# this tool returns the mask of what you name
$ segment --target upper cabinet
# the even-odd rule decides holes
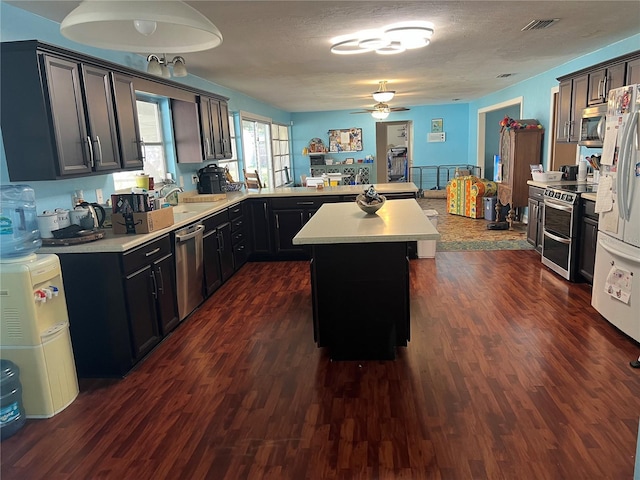
[[[2,45],[0,82],[2,107],[1,120],[9,176],[12,181],[45,180],[113,171],[125,168],[141,168],[142,162],[140,143],[138,136],[136,106],[130,78],[116,76],[108,69],[69,57],[39,50],[33,41]]]
[[[0,43],[0,125],[2,132],[10,181],[29,181],[50,180],[100,174],[121,170],[141,170],[144,165],[144,139],[140,137],[136,104],[136,89],[175,100],[174,128],[181,137],[176,140],[179,162],[201,162],[231,157],[227,99],[140,71],[34,40]],[[207,99],[199,105],[197,100]]]
[[[633,53],[593,66],[557,79],[560,81],[557,108],[556,141],[560,143],[577,143],[579,139],[582,110],[588,106],[607,102],[609,90],[633,83],[640,83],[640,50]]]
[[[608,91],[625,85],[625,62],[621,62],[607,67],[600,68],[589,74],[589,91],[588,104],[592,105],[604,103],[608,100]]]
[[[226,101],[210,97],[200,96],[199,99],[201,130],[203,156],[206,161],[231,158],[232,154],[230,144],[230,134],[228,114],[228,109]]]

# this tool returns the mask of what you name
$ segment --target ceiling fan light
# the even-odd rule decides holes
[[[394,96],[395,95],[395,91],[385,91],[381,92],[374,92],[373,95],[373,99],[378,102],[387,102],[391,100]]]
[[[112,0],[84,0],[64,18],[60,25],[61,34],[72,41],[101,48],[139,53],[153,51],[172,53],[199,51],[215,48],[222,43],[222,35],[216,26],[206,17],[183,1],[166,1],[160,2],[138,1],[119,1],[116,9]],[[153,34],[144,34],[155,23],[156,29]],[[141,34],[138,27],[143,30]]]
[[[371,113],[371,114],[373,118],[380,120],[385,119],[389,116],[389,112],[387,111],[380,110],[376,110]]]

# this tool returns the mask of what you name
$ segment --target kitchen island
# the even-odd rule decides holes
[[[319,347],[327,347],[332,360],[394,359],[396,346],[406,346],[410,338],[410,302],[408,242],[440,239],[438,233],[414,199],[388,200],[376,214],[368,215],[359,209],[355,202],[324,204],[293,239],[293,244],[311,246],[311,273],[314,340]]]

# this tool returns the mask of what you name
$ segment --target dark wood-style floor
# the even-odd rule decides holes
[[[332,362],[312,341],[309,271],[308,262],[248,263],[124,380],[81,380],[81,395],[65,410],[49,420],[30,420],[19,432],[2,443],[1,480],[20,479],[450,479],[630,479],[633,475],[640,408],[640,371],[628,366],[640,351],[640,347],[604,321],[590,305],[590,286],[568,283],[542,266],[539,255],[533,251],[441,252],[435,258],[411,261],[412,335],[408,348],[400,348],[396,361]],[[363,303],[382,291],[353,292],[353,302]],[[361,265],[344,265],[348,268],[369,268]]]

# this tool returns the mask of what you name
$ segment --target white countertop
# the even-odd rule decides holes
[[[180,228],[186,226],[248,198],[348,195],[362,193],[369,184],[327,187],[319,190],[306,187],[286,187],[243,190],[239,192],[229,192],[226,199],[214,202],[182,203],[174,207],[174,224],[169,227],[146,234],[124,234],[116,235],[110,228],[104,229],[105,237],[99,240],[82,244],[65,246],[51,246],[41,247],[37,253],[44,254],[125,252]],[[376,191],[382,194],[411,192],[415,193],[419,190],[414,183],[388,183],[384,184],[374,184]]]
[[[355,202],[331,203],[324,204],[303,227],[292,240],[294,245],[318,244],[363,243],[388,242],[401,242],[421,240],[438,240],[440,235],[428,219],[417,202],[413,199],[387,200],[382,208],[372,215],[368,215],[359,208]]]

